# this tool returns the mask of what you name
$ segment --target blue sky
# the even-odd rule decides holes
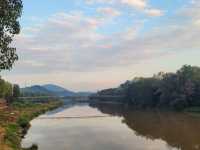
[[[24,6],[23,14],[20,20],[22,29],[20,34],[16,36],[13,45],[16,46],[20,58],[11,71],[4,71],[3,76],[7,79],[22,86],[36,84],[55,83],[76,91],[83,90],[90,90],[95,91],[99,89],[113,87],[128,79],[132,79],[136,76],[148,76],[160,71],[174,71],[185,64],[200,65],[199,57],[200,53],[199,47],[200,35],[200,0],[194,0],[118,0],[43,0],[23,0]]]
[[[86,5],[85,0],[77,0],[73,1],[65,0],[61,0],[57,1],[45,0],[39,2],[38,0],[25,0],[23,2],[24,4],[24,8],[23,15],[21,19],[21,23],[23,27],[31,26],[36,20],[35,21],[36,18],[40,19],[44,21],[46,20],[53,15],[60,12],[80,11],[82,12],[86,15],[89,16],[93,16],[98,15],[100,14],[97,14],[96,10],[101,7],[112,7],[112,5],[105,3],[94,3],[90,5]],[[162,23],[163,19],[163,17],[157,17],[153,18],[145,15],[145,14],[140,11],[138,12],[137,10],[130,8],[127,6],[122,7],[118,6],[114,6],[124,12],[115,20],[115,25],[114,23],[109,26],[99,29],[99,33],[100,32],[107,34],[115,32],[120,32],[121,30],[131,26],[139,20],[145,20],[147,19],[144,30],[147,30]],[[188,3],[188,0],[182,0],[164,1],[152,0],[148,2],[148,3],[160,10],[164,11],[164,12],[163,16],[168,17],[170,17],[176,13],[176,11],[187,3]],[[134,15],[129,15],[132,13]]]

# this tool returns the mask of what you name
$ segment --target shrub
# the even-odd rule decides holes
[[[19,126],[16,124],[9,124],[6,129],[5,139],[6,143],[8,143],[13,149],[17,149],[20,145],[20,139],[18,133],[19,135],[18,130],[19,132]]]
[[[17,121],[17,123],[18,123],[20,127],[24,128],[28,128],[29,126],[29,118],[25,115],[21,116]]]

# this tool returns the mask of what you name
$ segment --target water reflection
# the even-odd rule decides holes
[[[99,109],[101,112],[109,114],[123,116],[123,123],[127,124],[127,126],[135,132],[138,136],[142,136],[148,139],[154,140],[157,139],[161,139],[169,144],[170,146],[175,147],[181,150],[199,150],[200,148],[200,133],[199,135],[200,127],[200,118],[199,116],[195,116],[183,113],[168,112],[148,111],[135,111],[128,109],[126,109],[119,105],[114,105],[96,104],[92,104],[91,106]]]
[[[37,119],[32,121],[32,126],[22,143],[23,147],[28,147],[35,143],[39,146],[39,150],[110,150],[200,150],[200,135],[198,132],[200,129],[200,117],[191,116],[186,114],[169,112],[138,111],[134,111],[127,109],[120,105],[96,104],[85,105],[81,104],[82,105],[69,105],[41,116]],[[80,117],[90,116],[96,116],[94,115],[101,116],[111,116],[109,117],[97,118],[93,117],[86,119],[81,119]],[[70,119],[55,119],[55,117],[76,117],[79,116],[80,118]],[[45,120],[41,120],[40,117],[48,117],[49,119]]]

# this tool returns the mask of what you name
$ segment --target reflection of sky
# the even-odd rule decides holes
[[[122,118],[118,117],[107,117],[105,118],[79,119],[66,119],[52,120],[48,119],[46,120],[36,119],[32,122],[32,126],[26,137],[23,141],[23,146],[29,146],[33,143],[39,144],[39,150],[174,150],[163,141],[159,140],[151,140],[137,135],[130,129],[126,125],[122,123]],[[51,117],[68,115],[67,116],[101,115],[103,114],[95,109],[86,106],[77,106],[61,111],[60,113],[54,114]]]
[[[59,112],[52,114],[48,115],[50,114],[48,114],[41,116],[41,118],[48,117],[52,117],[50,118],[55,117],[82,117],[97,116],[108,116],[106,115],[105,115],[96,109],[94,109],[88,106],[76,106],[66,109],[64,109]]]

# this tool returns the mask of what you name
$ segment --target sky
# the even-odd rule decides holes
[[[20,19],[21,29],[21,33],[15,37],[12,45],[16,47],[20,59],[15,64],[12,70],[2,72],[2,77],[13,83],[16,83],[23,87],[35,84],[44,84],[53,83],[75,91],[95,91],[106,88],[115,87],[127,80],[130,80],[137,76],[151,76],[155,73],[162,71],[167,72],[174,72],[185,64],[200,66],[200,62],[199,58],[200,54],[200,0],[94,0],[23,0],[23,13]]]

